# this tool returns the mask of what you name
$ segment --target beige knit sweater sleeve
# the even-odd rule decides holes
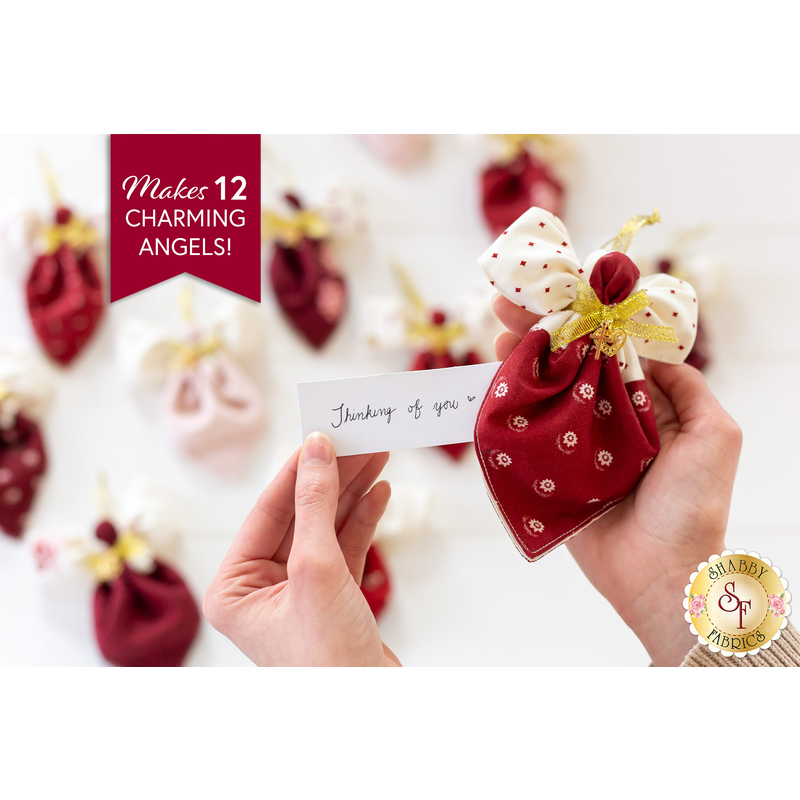
[[[757,655],[740,658],[733,656],[727,658],[718,653],[711,653],[707,647],[697,643],[680,666],[685,667],[796,667],[800,666],[800,636],[790,622],[786,628],[782,630],[780,638],[773,641],[768,649],[760,651]]]

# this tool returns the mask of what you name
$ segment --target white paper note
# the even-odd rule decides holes
[[[297,388],[303,438],[315,431],[321,431],[330,438],[338,456],[425,447],[472,441],[476,418],[483,399],[499,366],[499,362],[487,364],[379,375],[327,381],[298,383]]]

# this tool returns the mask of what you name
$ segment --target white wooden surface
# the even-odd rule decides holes
[[[674,231],[708,221],[714,227],[707,244],[727,259],[726,294],[709,319],[717,356],[708,378],[722,402],[744,428],[745,444],[732,509],[728,546],[760,551],[782,568],[791,585],[800,581],[800,559],[795,486],[800,438],[796,415],[800,384],[794,298],[800,296],[800,214],[798,137],[680,136],[573,136],[569,204],[564,216],[580,256],[607,240],[629,216],[659,207],[666,223],[640,234],[637,251],[655,255]],[[454,466],[438,452],[410,451],[394,453],[386,475],[396,485],[434,487],[436,496],[430,528],[418,537],[394,543],[387,553],[396,591],[381,623],[382,636],[407,665],[646,665],[647,657],[639,642],[583,577],[564,547],[533,566],[521,560],[492,512],[474,459]],[[241,482],[225,484],[177,455],[161,433],[158,420],[122,386],[114,356],[113,329],[125,315],[138,314],[176,324],[178,279],[113,305],[91,346],[71,369],[57,373],[57,397],[44,423],[52,463],[31,520],[35,528],[94,521],[92,491],[99,468],[107,470],[116,493],[135,475],[148,474],[174,494],[184,511],[185,533],[178,565],[200,598],[246,512],[278,466],[298,444],[299,431],[294,388],[295,382],[405,369],[406,356],[376,356],[357,343],[355,314],[351,314],[321,355],[310,352],[286,327],[264,285],[265,348],[259,376],[268,397],[272,425]],[[487,154],[486,143],[478,136],[436,136],[428,160],[404,175],[376,160],[354,136],[264,136],[264,143],[291,167],[298,190],[311,197],[324,178],[336,177],[360,189],[366,197],[370,234],[348,264],[354,306],[366,294],[395,291],[386,261],[397,257],[415,276],[431,303],[445,303],[480,275],[475,259],[491,241],[478,212],[477,175]],[[89,596],[55,604],[41,588],[25,544],[0,535],[0,665],[103,665],[91,634]],[[101,136],[4,137],[0,137],[0,203],[15,196],[46,202],[35,153],[44,148],[60,176],[64,197],[78,209],[105,196],[107,139]],[[9,277],[0,264],[0,336],[31,339],[20,280]],[[205,623],[187,662],[190,666],[244,665],[250,662]],[[197,283],[199,312],[219,301],[218,291]]]

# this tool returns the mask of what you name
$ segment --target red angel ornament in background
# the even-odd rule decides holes
[[[94,529],[79,529],[57,537],[40,535],[33,538],[32,549],[37,568],[55,584],[92,582],[94,589],[93,611],[96,640],[103,656],[114,665],[144,667],[176,667],[182,664],[198,630],[200,619],[197,604],[181,575],[157,557],[155,547],[157,543],[163,544],[175,535],[175,527],[168,505],[158,491],[145,481],[139,480],[128,488],[120,515],[112,513],[101,484],[101,520]]]
[[[284,197],[285,210],[281,213],[271,210],[262,213],[262,237],[274,243],[269,262],[269,278],[279,304],[293,326],[315,348],[322,347],[339,323],[346,307],[347,290],[329,240],[332,233],[331,223],[319,212],[305,209],[296,195],[286,193]]]
[[[668,274],[691,283],[697,293],[699,302],[704,311],[704,316],[698,318],[696,339],[693,347],[686,359],[686,363],[702,371],[708,367],[712,359],[712,341],[709,336],[707,324],[708,312],[721,290],[721,277],[725,268],[722,258],[699,245],[700,241],[709,233],[709,227],[705,225],[682,232],[675,237],[670,245],[657,261],[655,267],[658,272]]]
[[[52,393],[52,382],[40,357],[18,344],[3,342],[0,346],[0,530],[13,537],[19,537],[24,532],[40,479],[47,466],[47,458],[43,438],[37,423]]]
[[[197,325],[192,306],[192,289],[185,285],[179,295],[186,330],[180,335],[172,335],[155,323],[143,318],[128,318],[123,320],[118,331],[117,342],[121,365],[128,379],[134,383],[148,383],[161,388],[161,410],[169,435],[182,452],[225,478],[233,479],[242,475],[248,457],[266,428],[265,404],[261,393],[242,366],[262,339],[259,316],[253,305],[241,300],[223,300],[204,326]]]
[[[34,245],[36,255],[26,282],[26,294],[29,313],[35,334],[46,352],[61,365],[68,365],[83,348],[93,335],[104,309],[104,297],[94,252],[98,239],[97,231],[84,219],[62,204],[51,171],[45,168],[55,211],[51,224],[40,223]]]
[[[491,298],[493,294],[485,284],[477,290],[470,290],[448,310],[428,308],[404,269],[395,266],[394,272],[401,290],[401,298],[376,297],[365,300],[362,324],[364,337],[369,345],[394,350],[407,350],[411,344],[416,350],[408,370],[427,370],[483,363],[482,352],[486,341],[492,342],[495,335],[486,333],[489,328],[500,330],[491,309]],[[469,446],[469,442],[441,446],[441,450],[455,460],[459,459]],[[486,323],[489,316],[493,322]]]
[[[482,198],[482,207],[485,218],[493,234],[497,237],[532,206],[540,207],[559,217],[563,212],[564,188],[551,169],[535,152],[536,148],[552,141],[547,135],[525,134],[502,134],[496,136],[502,140],[504,148],[500,156],[483,171],[481,180]]]
[[[689,355],[696,335],[697,305],[695,291],[686,281],[664,274],[642,277],[633,261],[625,253],[636,230],[661,220],[658,215],[632,218],[608,248],[595,251],[580,265],[563,222],[545,210],[532,207],[478,259],[495,289],[519,306],[542,317],[500,367],[481,406],[475,427],[475,442],[490,498],[523,557],[534,562],[628,497],[659,450],[659,438],[651,400],[638,356],[679,365]]]

